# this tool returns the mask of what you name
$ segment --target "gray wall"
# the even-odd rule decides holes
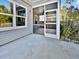
[[[15,1],[27,7],[28,11],[27,9],[27,16],[28,14],[27,21],[27,27],[25,28],[12,30],[0,32],[0,45],[2,45],[13,40],[17,40],[16,39],[29,34],[33,33],[33,27],[32,23],[33,25],[32,18],[32,7],[31,6],[26,4],[27,3],[20,1],[22,0],[17,0]],[[31,13],[30,11],[31,9]]]

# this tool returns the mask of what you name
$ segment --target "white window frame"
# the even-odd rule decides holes
[[[9,0],[9,3],[10,1],[13,5],[13,14],[4,13],[0,13],[2,15],[12,16],[13,26],[12,27],[8,27],[0,28],[0,31],[4,31],[16,29],[25,28],[27,27],[27,7],[24,6],[16,2]],[[24,8],[25,8],[26,12],[25,11],[26,16],[20,16],[16,15],[16,5],[20,6]],[[23,17],[25,18],[25,26],[16,26],[16,19],[17,16],[20,17],[24,18]]]

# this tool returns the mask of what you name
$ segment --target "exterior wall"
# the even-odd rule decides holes
[[[14,1],[27,7],[27,27],[26,28],[16,29],[6,31],[0,32],[0,45],[6,44],[7,43],[13,40],[15,40],[23,36],[33,33],[33,27],[32,23],[33,25],[32,18],[32,6],[28,5],[20,0],[14,0]],[[31,11],[31,12],[30,13],[30,11]]]

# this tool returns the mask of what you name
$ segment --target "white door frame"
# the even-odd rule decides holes
[[[56,38],[56,39],[60,39],[60,0],[56,0],[54,1],[49,1],[49,2],[38,5],[32,7],[32,8],[41,7],[39,6],[44,6],[44,12],[45,10],[45,5],[47,5],[53,3],[58,2],[58,5],[57,14],[56,18],[57,16],[56,26],[57,24],[56,29],[56,35],[46,34],[46,24],[45,26],[46,21],[45,23],[46,19],[45,17],[44,26],[44,31],[45,37]],[[44,14],[46,17],[45,13]]]
[[[46,31],[46,12],[45,15],[45,21],[44,25],[45,23],[44,28],[44,32],[46,37],[54,38],[59,39],[60,39],[60,0],[55,1],[58,2],[58,7],[56,11],[57,12],[56,15],[56,35],[51,34],[47,34]],[[55,2],[54,1],[54,3],[55,3]]]
[[[57,21],[57,13],[58,11],[56,9],[56,34],[54,34],[46,33],[46,24],[47,26],[46,21],[46,12],[44,13],[45,15],[44,27],[44,33],[45,37],[55,38],[58,39],[57,34],[57,27],[58,29],[57,24],[58,26]],[[54,24],[49,24],[52,25]]]

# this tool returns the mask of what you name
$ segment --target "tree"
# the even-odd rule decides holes
[[[71,5],[71,3],[72,1],[71,0],[66,0],[67,2],[65,3],[70,4],[70,7],[68,8],[66,7],[66,9],[65,9],[64,8],[61,10],[62,12],[66,10],[66,16],[65,17],[67,18],[64,20],[64,22],[61,23],[61,28],[62,30],[61,30],[62,32],[61,32],[61,36],[63,36],[65,40],[67,38],[67,39],[71,39],[71,40],[78,40],[79,41],[79,26],[78,25],[79,25],[79,11],[78,8],[76,8],[75,7]],[[63,13],[62,13],[63,16]],[[76,24],[76,25],[75,24]],[[75,25],[75,26],[74,26]]]

